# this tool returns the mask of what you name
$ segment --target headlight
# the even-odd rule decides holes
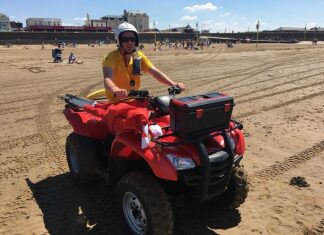
[[[189,158],[179,157],[173,154],[167,154],[166,156],[175,168],[177,170],[182,170],[191,169],[196,167],[196,165],[193,160]]]

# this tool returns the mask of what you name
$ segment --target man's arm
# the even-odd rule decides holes
[[[105,89],[113,94],[115,94],[117,98],[121,99],[122,98],[126,98],[128,94],[126,89],[121,89],[115,85],[116,84],[112,81],[113,77],[113,72],[112,68],[103,68],[104,84]]]
[[[160,82],[166,85],[171,86],[176,86],[180,88],[182,89],[180,90],[185,90],[185,87],[183,83],[176,83],[171,80],[168,76],[161,71],[155,67],[153,65],[148,71],[150,74]]]

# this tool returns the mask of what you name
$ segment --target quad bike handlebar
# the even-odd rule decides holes
[[[169,95],[172,95],[173,96],[177,94],[181,94],[181,88],[176,86],[171,86],[173,87],[168,88]]]
[[[66,94],[63,96],[58,96],[58,98],[64,101],[72,108],[78,109],[82,109],[85,105],[89,105],[94,106],[96,103],[96,101],[80,97],[76,95],[70,94]],[[159,99],[159,96],[154,97],[149,95],[149,91],[147,90],[132,90],[128,93],[128,97],[124,99],[120,100],[121,101],[132,99],[144,100],[145,99],[153,106],[155,106],[160,105],[156,103],[161,103],[161,99]],[[168,90],[169,95],[162,96],[163,100],[162,105],[168,105],[169,100],[177,94],[181,94],[181,90],[179,87],[173,86],[174,87],[169,87]]]
[[[149,91],[147,90],[132,90],[128,93],[128,97],[145,98],[149,97]],[[173,87],[169,87],[168,90],[169,95],[173,96],[177,94],[181,94],[181,88],[180,88],[176,86],[171,86]]]
[[[149,91],[147,90],[132,90],[128,93],[128,97],[144,98],[148,97],[149,95]]]
[[[178,86],[174,86],[169,88],[168,87],[168,91],[169,95],[155,96],[151,96],[147,90],[132,90],[130,91],[127,99],[136,99],[141,102],[145,100],[149,103],[149,104],[148,108],[153,110],[156,112],[154,112],[156,117],[161,116],[168,114],[169,114],[169,104],[170,102],[175,96],[176,95],[181,93],[181,88],[177,87]]]

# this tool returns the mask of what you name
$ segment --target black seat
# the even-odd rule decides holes
[[[168,95],[164,95],[162,96],[158,96],[154,97],[154,101],[156,108],[156,113],[158,117],[162,116],[170,114],[169,113],[169,105],[170,101],[172,98],[172,96]]]

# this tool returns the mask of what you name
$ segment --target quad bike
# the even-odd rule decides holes
[[[150,96],[147,90],[130,91],[129,98],[111,104],[107,101],[91,100],[68,94],[61,97],[66,103],[64,114],[74,130],[67,138],[66,145],[66,155],[71,174],[78,182],[92,182],[101,178],[107,179],[110,185],[116,186],[119,206],[130,231],[135,235],[154,234],[173,234],[173,215],[170,199],[184,197],[197,202],[213,201],[229,207],[238,207],[245,201],[248,191],[247,175],[242,165],[240,165],[245,149],[245,144],[241,124],[230,119],[234,104],[233,98],[216,92],[207,94],[177,98],[175,94],[180,94],[180,88],[170,87],[169,95],[157,96]]]

